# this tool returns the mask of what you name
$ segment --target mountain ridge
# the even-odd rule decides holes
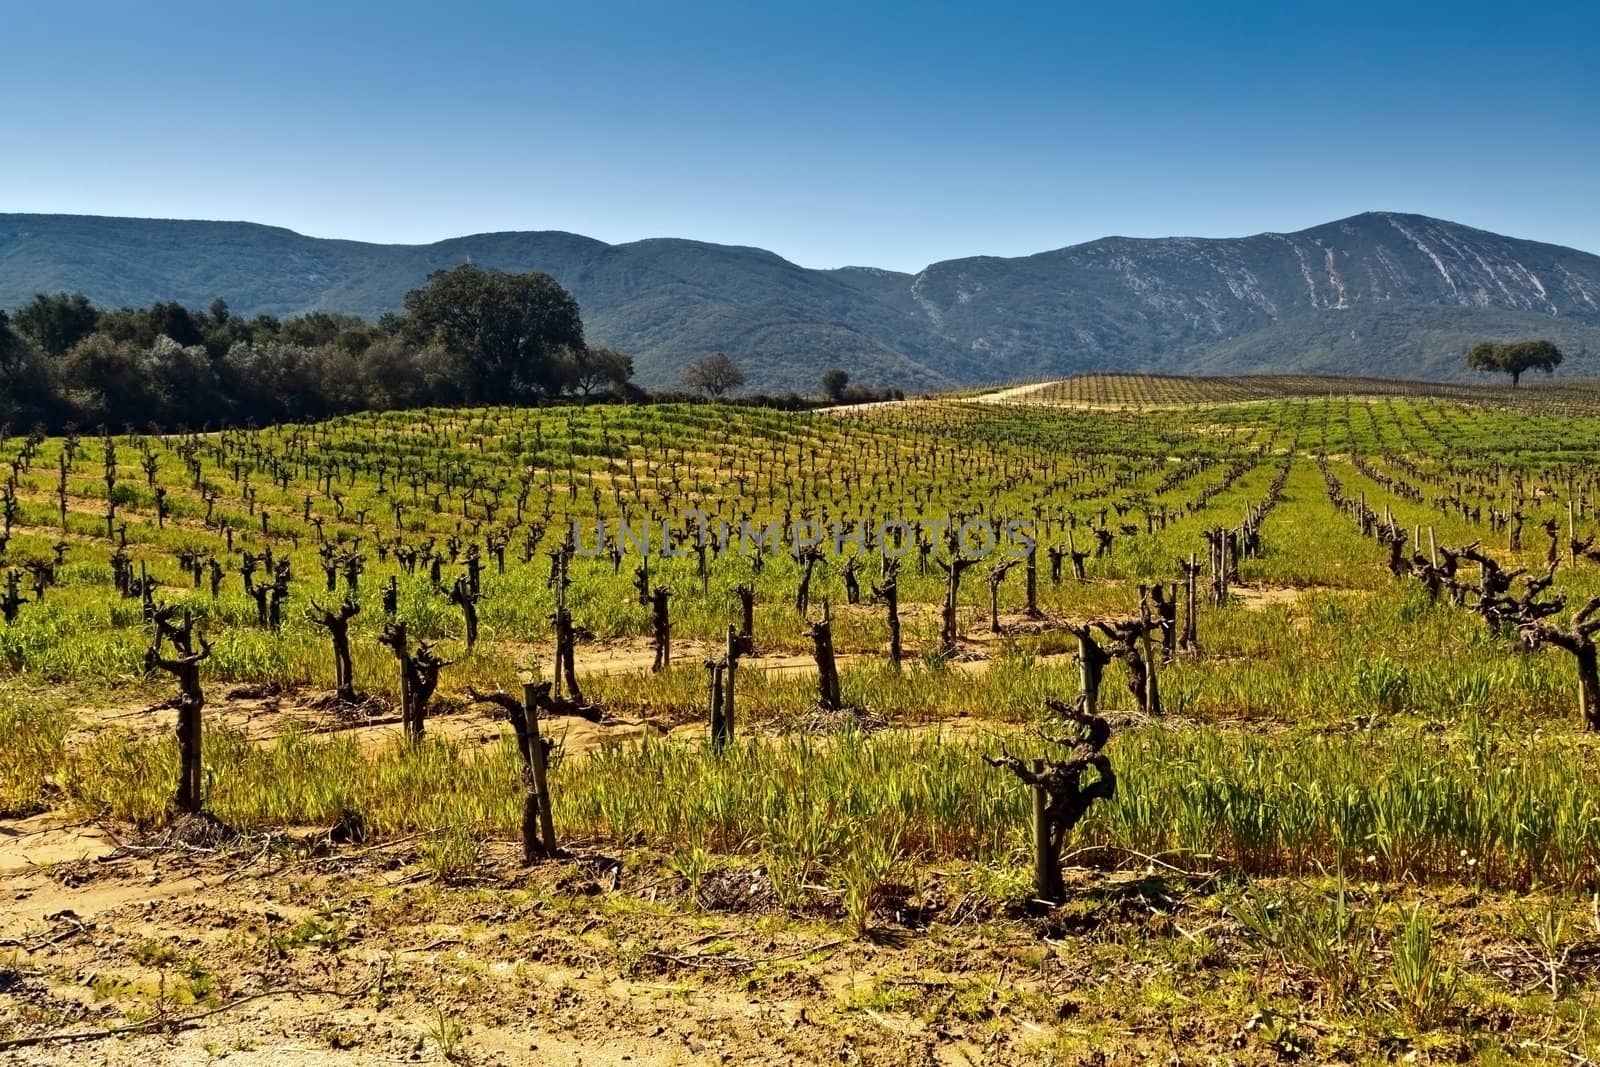
[[[104,307],[172,300],[199,307],[222,295],[238,313],[289,315],[321,310],[368,315],[399,309],[404,292],[421,284],[429,271],[468,262],[511,270],[545,270],[575,293],[591,339],[633,352],[644,385],[672,385],[688,359],[725,349],[744,365],[752,388],[812,390],[823,368],[842,365],[859,382],[919,389],[1110,369],[1189,373],[1297,370],[1462,378],[1461,354],[1473,340],[1538,332],[1568,350],[1571,373],[1600,373],[1600,256],[1545,242],[1528,241],[1414,213],[1367,212],[1300,230],[1236,237],[1105,237],[1017,257],[971,256],[934,263],[913,274],[866,266],[808,269],[761,248],[664,237],[614,244],[566,231],[495,231],[422,244],[385,245],[303,235],[283,227],[236,221],[135,219],[112,216],[0,214],[0,307],[17,307],[38,291],[79,290]]]

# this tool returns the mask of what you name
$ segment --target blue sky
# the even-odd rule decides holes
[[[612,241],[671,235],[769,248],[808,267],[862,264],[913,270],[939,259],[976,254],[1021,255],[1110,234],[1223,236],[1299,228],[1373,208],[1422,212],[1497,231],[1600,251],[1600,16],[1593,5],[1438,5],[1242,4],[638,3],[196,3],[0,3],[0,210],[256,220],[328,237],[415,243],[486,230],[565,229]]]

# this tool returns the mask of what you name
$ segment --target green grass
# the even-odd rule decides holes
[[[1205,728],[1155,729],[1124,735],[1110,749],[1122,786],[1077,831],[1069,850],[1098,846],[1192,866],[1263,875],[1312,874],[1342,866],[1368,879],[1524,888],[1546,884],[1600,889],[1600,756],[1590,740],[1556,734],[1528,738],[1511,728],[1473,718],[1457,736],[1401,727],[1367,734],[1302,732],[1259,734]],[[978,759],[1004,742],[1019,751],[1030,739],[1009,729],[989,740],[899,733],[746,739],[719,755],[699,743],[644,741],[559,761],[551,776],[559,836],[656,850],[755,857],[767,865],[781,891],[797,898],[804,886],[835,876],[851,892],[888,880],[897,864],[1024,862],[1028,799],[1022,788]],[[432,740],[367,751],[350,738],[315,738],[290,731],[268,746],[216,729],[207,740],[208,808],[236,829],[325,825],[355,815],[373,834],[435,833],[430,862],[451,875],[471,870],[473,837],[515,838],[520,818],[519,768],[510,739],[485,749]],[[151,825],[167,818],[176,743],[105,734],[67,760],[59,775],[70,802],[87,814]]]
[[[114,593],[104,517],[107,451],[133,566],[159,581],[158,599],[192,609],[213,647],[202,676],[213,702],[239,682],[325,690],[332,682],[332,650],[304,611],[343,595],[325,589],[318,539],[366,557],[352,634],[357,688],[393,699],[396,663],[380,645],[382,585],[397,576],[399,618],[451,660],[441,692],[514,685],[524,670],[548,676],[553,603],[548,552],[568,524],[663,518],[693,504],[718,519],[969,517],[1034,520],[1045,544],[1089,546],[1101,518],[1117,532],[1110,554],[1088,560],[1088,583],[1050,581],[1040,554],[1039,606],[1053,622],[1130,612],[1137,582],[1172,580],[1210,528],[1233,523],[1284,477],[1259,557],[1242,561],[1240,597],[1199,615],[1201,657],[1182,656],[1160,671],[1170,725],[1122,730],[1113,747],[1124,789],[1082,826],[1076,846],[1103,845],[1261,874],[1306,873],[1343,863],[1367,877],[1496,885],[1595,884],[1594,753],[1575,728],[1571,661],[1556,650],[1530,655],[1465,611],[1388,576],[1379,549],[1330,505],[1317,456],[1353,496],[1448,545],[1481,539],[1507,566],[1542,567],[1544,519],[1564,522],[1569,499],[1592,530],[1598,419],[1582,395],[1532,390],[1510,402],[1459,389],[1438,395],[1345,396],[1308,385],[1127,378],[1075,383],[1049,405],[946,402],[833,416],[700,406],[403,412],[215,435],[0,442],[15,465],[19,513],[6,558],[17,565],[67,551],[55,585],[0,631],[0,662],[13,697],[0,707],[0,807],[15,813],[61,804],[150,826],[167,818],[175,754],[168,738],[135,740],[81,717],[84,735],[66,740],[71,716],[26,697],[42,683],[145,697],[163,685],[142,670],[149,634],[139,603]],[[959,595],[960,627],[977,669],[935,654],[943,575],[904,559],[899,587],[908,660],[897,670],[886,661],[887,621],[879,605],[847,607],[840,559],[817,566],[810,601],[831,603],[845,699],[901,727],[960,719],[962,731],[819,739],[788,735],[816,700],[804,671],[740,671],[740,743],[718,759],[694,746],[648,743],[566,760],[556,773],[562,834],[692,857],[758,856],[786,893],[824,883],[860,918],[874,887],[919,862],[1020,862],[1025,797],[976,758],[1001,741],[1024,746],[1046,700],[1077,694],[1076,643],[1054,624],[986,639],[985,565],[970,573]],[[513,832],[518,774],[510,748],[374,747],[291,732],[265,745],[214,724],[207,731],[208,806],[238,827],[318,824],[355,812],[375,834],[431,833],[429,866],[445,876],[472,869],[477,837]],[[652,582],[671,586],[676,667],[588,677],[585,691],[616,715],[676,724],[703,719],[702,646],[719,647],[743,582],[756,586],[756,643],[764,654],[805,655],[810,646],[793,606],[798,565],[781,551],[759,568],[737,552],[712,557],[703,578],[692,555],[650,559]],[[577,624],[600,640],[642,645],[651,624],[632,587],[632,557],[574,559],[568,601]],[[485,550],[480,644],[467,654],[459,614],[426,573],[401,573],[392,546],[435,546],[445,588],[462,572],[465,546],[506,537],[505,569]],[[290,559],[295,574],[281,632],[262,630],[236,570],[243,550]],[[1519,493],[1527,521],[1521,550],[1447,500],[1505,507]],[[216,598],[177,569],[181,552],[215,553],[230,567]],[[1600,568],[1586,563],[1560,571],[1557,587],[1575,604],[1600,590]],[[1120,666],[1111,669],[1103,706],[1130,710]],[[158,524],[144,454],[167,492],[168,518]],[[999,590],[1008,617],[1022,608],[1020,569]],[[59,460],[69,451],[65,529],[56,498]],[[864,588],[878,575],[875,555],[859,547]],[[524,541],[535,522],[546,531],[525,562]]]

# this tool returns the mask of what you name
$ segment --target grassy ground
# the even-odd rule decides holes
[[[1379,395],[1293,383],[1097,378],[988,403],[924,402],[808,415],[698,407],[404,413],[223,435],[0,442],[13,467],[7,556],[27,601],[0,635],[0,881],[18,904],[0,929],[0,1055],[35,1062],[441,1058],[483,1062],[1370,1062],[1587,1062],[1600,1046],[1591,1010],[1600,951],[1600,754],[1575,713],[1573,658],[1554,648],[1536,652],[1384,567],[1385,552],[1331,503],[1322,470],[1411,535],[1411,549],[1481,542],[1503,565],[1543,572],[1553,520],[1567,612],[1600,591],[1600,567],[1567,550],[1568,503],[1579,539],[1593,531],[1600,423],[1583,390]],[[1171,581],[1207,531],[1270,499],[1282,487],[1228,604],[1201,606],[1200,651],[1161,666],[1162,718],[1138,715],[1116,665],[1106,680],[1118,794],[1093,808],[1068,841],[1069,904],[1050,910],[1029,901],[1027,790],[981,757],[1045,752],[1046,699],[1076,696],[1080,671],[1066,623],[1136,610],[1139,582]],[[1001,581],[993,633],[983,563],[963,583],[955,654],[938,639],[944,546],[900,562],[905,663],[889,664],[877,545],[828,545],[811,581],[812,619],[829,602],[845,700],[860,716],[819,716],[793,557],[709,551],[703,575],[681,507],[724,521],[1029,520],[1041,544],[1092,547],[1097,526],[1113,532],[1111,551],[1053,582],[1040,555],[1039,617],[1024,613],[1021,567]],[[654,674],[631,554],[575,557],[570,590],[585,694],[607,710],[602,723],[554,723],[553,816],[573,858],[524,870],[515,860],[521,773],[508,726],[464,694],[550,675],[550,551],[576,519],[580,549],[622,518],[669,524],[681,555],[649,558],[650,581],[671,587],[675,666]],[[154,599],[189,607],[209,642],[205,821],[174,817],[170,690],[142,667],[150,634],[140,602],[113,589],[111,551],[124,535],[131,568],[154,578]],[[400,620],[451,658],[422,744],[397,736],[394,657],[376,642],[392,575]],[[706,656],[719,649],[742,583],[756,587],[756,649],[739,674],[738,742],[720,754],[705,745]],[[351,594],[361,607],[351,633],[360,705],[331,702],[332,653],[304,610]],[[294,570],[280,630],[259,627],[239,566],[269,549]],[[482,562],[481,639],[469,651],[449,590],[473,546]],[[212,555],[225,570],[216,597],[179,563]],[[440,557],[437,587],[425,559],[408,574],[398,553],[429,548]],[[864,602],[845,604],[845,560],[854,557]],[[1522,511],[1520,549],[1489,510]],[[62,554],[41,599],[32,580]],[[59,1036],[132,1029],[79,1044]]]

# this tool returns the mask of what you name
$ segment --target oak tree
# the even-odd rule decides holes
[[[1482,372],[1494,372],[1510,374],[1514,388],[1518,385],[1521,375],[1528,370],[1541,370],[1550,375],[1563,361],[1563,354],[1553,342],[1541,339],[1516,341],[1504,343],[1480,342],[1468,351],[1466,361],[1469,368]]]

